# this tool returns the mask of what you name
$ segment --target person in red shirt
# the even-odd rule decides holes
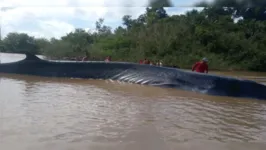
[[[141,60],[140,59],[139,64],[143,64],[143,60]]]
[[[204,72],[208,73],[208,63],[207,65],[208,59],[207,58],[203,58],[202,61],[198,62],[195,63],[192,68],[192,71],[196,70],[196,72],[202,73],[206,73]]]

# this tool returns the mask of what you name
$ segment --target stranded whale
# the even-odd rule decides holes
[[[227,77],[213,75],[209,75],[186,71],[174,68],[162,67],[121,62],[104,62],[96,61],[86,62],[64,61],[53,61],[41,59],[31,54],[26,54],[26,58],[20,61],[9,63],[0,64],[0,73],[4,73],[28,75],[32,75],[48,77],[91,78],[89,79],[108,79],[147,85],[171,88],[174,88],[198,92],[211,95],[238,97],[266,100],[266,86],[252,81]]]

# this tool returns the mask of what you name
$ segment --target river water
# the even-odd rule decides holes
[[[266,102],[258,100],[239,99],[224,97],[217,97],[171,89],[166,89],[139,85],[97,80],[68,79],[48,78],[14,75],[6,75],[0,74],[0,149],[7,150],[107,150],[185,150],[193,149],[202,150],[227,150],[231,149],[238,150],[264,150],[266,145]],[[255,79],[257,77],[258,82],[264,82],[265,74],[253,73],[235,73],[232,75],[236,76]],[[2,63],[20,60],[25,57],[22,55],[1,54],[1,59]],[[213,73],[230,75],[230,73],[213,72]]]

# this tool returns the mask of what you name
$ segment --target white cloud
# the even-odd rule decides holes
[[[54,20],[50,20],[48,21],[39,21],[40,29],[43,33],[45,36],[56,37],[56,38],[62,36],[62,34],[70,32],[74,30],[75,28],[74,26],[68,23],[62,22],[64,21]]]
[[[107,25],[114,27],[121,23],[121,17],[127,14],[132,15],[134,19],[145,11],[145,7],[131,7],[134,6],[143,6],[147,4],[148,0],[133,0],[129,1],[123,0],[112,0],[114,1],[106,0],[37,0],[0,0],[0,8],[1,10],[0,15],[2,22],[2,32],[3,36],[7,35],[10,32],[24,32],[29,34],[33,36],[50,38],[55,37],[57,38],[64,35],[72,30],[77,27],[80,27],[92,30],[93,32],[96,21],[100,18],[104,18]],[[175,11],[171,11],[170,15],[171,14],[178,14],[184,11],[186,9],[178,9]],[[132,6],[130,7],[120,7],[122,6]]]

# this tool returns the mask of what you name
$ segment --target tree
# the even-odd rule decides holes
[[[111,34],[111,27],[103,25],[104,21],[104,20],[105,19],[101,18],[97,21],[96,22],[96,29],[98,33],[98,34],[103,36]]]
[[[74,30],[76,31],[68,33],[66,36],[61,37],[62,40],[67,42],[72,44],[71,45],[71,46],[74,52],[82,53],[84,54],[88,51],[89,45],[90,47],[93,42],[93,38],[92,34],[89,33],[82,29],[78,29],[80,28],[76,29]]]
[[[71,43],[70,43],[66,41],[63,41],[57,40],[52,43],[54,44],[47,45],[43,48],[45,49],[43,53],[43,54],[49,58],[57,58],[61,59],[65,57],[74,57],[79,56],[81,55],[74,52],[73,51],[71,47]]]
[[[8,52],[24,53],[27,52],[35,54],[39,54],[40,52],[38,48],[36,43],[35,42],[34,37],[31,37],[24,33],[9,33],[3,40],[3,44],[5,48],[5,51]]]
[[[124,25],[128,28],[126,29],[130,29],[133,25],[133,21],[130,15],[125,15],[124,17],[123,15],[122,22],[123,20],[123,25]]]
[[[60,39],[53,39],[49,40],[43,39],[35,39],[26,34],[22,35],[18,33],[10,33],[2,42],[9,52],[20,52],[25,49],[30,50],[32,45],[28,43],[36,45],[35,49],[45,55],[56,59],[64,57],[79,57],[84,56],[84,53],[88,52],[90,56],[100,60],[109,55],[116,61],[126,61],[137,62],[141,59],[147,58],[153,62],[162,60],[165,66],[178,66],[182,68],[190,68],[193,63],[206,56],[210,61],[210,69],[232,69],[266,71],[266,35],[266,20],[259,17],[262,9],[259,7],[249,7],[253,10],[257,10],[257,13],[253,13],[247,14],[247,10],[246,3],[251,1],[243,0],[240,4],[235,1],[217,0],[210,4],[206,2],[206,7],[202,10],[191,10],[184,14],[168,16],[163,7],[150,7],[145,10],[147,11],[136,18],[127,15],[122,18],[123,24],[115,29],[111,33],[111,28],[104,24],[104,20],[100,18],[96,23],[96,33],[87,32],[82,29],[78,29],[65,35]],[[235,17],[244,16],[243,19],[236,22]],[[234,6],[236,7],[220,7],[223,6]]]
[[[150,0],[149,5],[147,6],[152,7],[157,7],[155,8],[164,7],[173,7],[173,5],[171,1],[169,0]]]
[[[200,7],[207,7],[218,8],[222,8],[226,7],[231,10],[231,15],[232,15],[236,18],[242,17],[245,19],[254,19],[259,21],[263,21],[266,20],[266,12],[265,14],[266,8],[266,1],[258,0],[240,0],[242,1],[236,0],[215,0],[212,2],[208,3],[203,1],[195,4],[195,6]]]
[[[37,38],[33,40],[35,41],[34,44],[35,42],[37,46],[37,50],[38,49],[40,53],[44,53],[45,48],[44,50],[44,48],[50,44],[51,44],[50,41],[44,38]]]

